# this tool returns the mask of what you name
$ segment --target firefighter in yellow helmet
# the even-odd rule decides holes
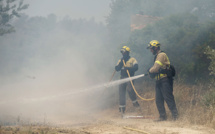
[[[154,56],[155,54],[154,60],[154,64],[149,70],[149,74],[151,77],[156,79],[156,102],[157,108],[159,112],[160,116],[158,120],[156,121],[163,121],[167,119],[166,112],[164,105],[164,101],[165,101],[172,114],[173,120],[176,120],[178,117],[178,112],[176,106],[174,97],[173,92],[173,78],[167,74],[165,70],[170,66],[170,62],[168,57],[167,54],[160,50],[160,48],[161,44],[156,40],[152,40],[148,45],[147,49],[151,49],[150,50]]]
[[[121,71],[121,79],[129,77],[128,76],[126,69],[127,70],[129,71],[131,77],[134,76],[135,71],[139,70],[138,69],[138,65],[137,60],[129,55],[130,53],[130,48],[126,46],[123,46],[120,51],[123,57],[120,59],[115,67],[116,72],[117,71]],[[123,113],[123,115],[126,109],[126,86],[129,96],[132,101],[134,107],[139,107],[139,104],[137,100],[136,95],[134,91],[130,82],[126,82],[128,83],[124,83],[120,85],[119,86],[119,111]],[[123,59],[125,63],[125,67],[123,61]]]

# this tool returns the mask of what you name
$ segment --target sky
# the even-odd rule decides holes
[[[93,16],[96,22],[101,22],[105,24],[105,16],[108,16],[110,11],[110,7],[109,6],[111,2],[111,0],[24,0],[24,3],[29,4],[30,4],[29,8],[23,12],[31,16],[46,16],[52,13],[56,15],[60,19],[64,18],[66,16],[70,16],[72,20],[73,19],[77,19],[82,18],[91,19]]]

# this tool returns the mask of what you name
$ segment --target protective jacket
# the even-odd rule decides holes
[[[130,74],[130,76],[134,76],[135,71],[139,70],[138,69],[138,63],[136,59],[132,57],[128,56],[126,59],[120,59],[115,67],[116,72],[117,71],[120,71],[121,69],[121,78],[125,78],[128,77],[127,71],[125,70],[128,70]],[[126,61],[125,62],[125,66],[124,68],[123,62],[122,60]]]
[[[135,58],[129,56],[125,56],[127,57],[124,57],[118,61],[117,65],[115,66],[115,70],[117,71],[121,71],[121,79],[128,77],[127,71],[125,70],[128,70],[130,74],[130,76],[134,76],[135,71],[139,70],[138,69],[138,64]],[[126,108],[126,91],[128,91],[128,94],[130,98],[131,99],[134,106],[139,106],[139,103],[137,102],[136,93],[134,91],[130,82],[125,82],[127,83],[120,84],[119,87],[119,106],[120,112],[121,110],[124,114],[124,112]],[[125,67],[123,61],[123,59],[125,63]],[[134,79],[132,82],[134,83]]]
[[[154,61],[155,61],[153,66],[150,68],[149,73],[156,74],[155,77],[156,80],[159,80],[163,78],[167,77],[167,74],[164,73],[164,74],[160,72],[160,70],[165,69],[170,66],[170,62],[168,56],[165,54],[167,53],[165,53],[160,50],[159,50],[157,55],[155,56]]]
[[[165,120],[166,120],[167,116],[166,117],[166,112],[164,104],[164,102],[165,100],[172,114],[174,120],[178,118],[178,113],[173,93],[173,79],[169,77],[168,78],[166,73],[162,73],[162,69],[164,70],[171,65],[168,57],[165,53],[160,50],[159,50],[157,55],[155,56],[153,68],[152,66],[148,72],[156,74],[155,79],[156,77],[156,104],[160,115],[160,119]]]

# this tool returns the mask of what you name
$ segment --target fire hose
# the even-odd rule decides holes
[[[150,101],[154,100],[154,98],[146,99],[140,96],[137,92],[132,81],[130,77],[130,74],[128,70],[126,70],[128,75],[130,79],[130,82],[134,91],[139,98],[145,101]],[[125,63],[124,59],[123,62],[124,68],[126,66]]]
[[[150,134],[147,132],[142,130],[130,128],[131,127],[125,127],[125,126],[122,128],[130,130],[135,131],[146,134]]]

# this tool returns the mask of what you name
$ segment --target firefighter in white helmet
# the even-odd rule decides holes
[[[174,97],[173,92],[173,80],[172,76],[168,75],[170,73],[167,73],[170,66],[170,62],[168,56],[164,52],[160,50],[160,43],[156,40],[152,40],[149,44],[147,48],[148,50],[149,48],[153,55],[155,55],[154,60],[154,64],[149,70],[149,74],[151,77],[156,79],[156,102],[157,108],[159,112],[160,116],[158,120],[156,121],[163,121],[167,119],[166,112],[164,104],[164,100],[165,101],[172,114],[173,120],[176,120],[178,117],[178,112],[176,106]]]
[[[130,48],[126,46],[123,46],[120,51],[123,57],[120,59],[115,67],[116,72],[117,71],[121,71],[121,79],[126,78],[128,77],[127,70],[129,71],[131,77],[134,76],[135,71],[139,70],[138,69],[138,65],[137,60],[129,55],[130,53]],[[125,112],[126,108],[126,87],[130,98],[132,101],[134,107],[139,107],[139,103],[138,103],[136,95],[134,91],[130,82],[126,82],[128,83],[124,83],[120,85],[119,86],[119,111],[123,113]],[[125,63],[125,67],[123,61],[123,59]],[[134,81],[133,82],[134,84]]]

